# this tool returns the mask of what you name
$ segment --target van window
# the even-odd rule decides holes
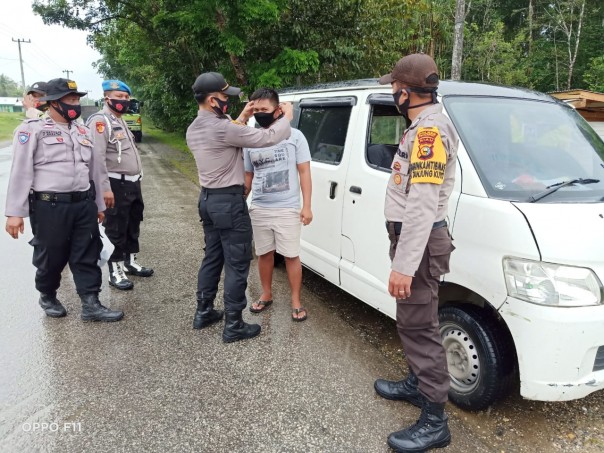
[[[371,108],[371,121],[368,136],[368,141],[366,149],[366,160],[368,164],[376,169],[390,171],[393,159],[406,126],[404,118],[399,114],[393,105],[384,105],[374,104]]]
[[[584,183],[564,185],[558,190],[544,198],[540,202],[596,202],[604,200],[604,143],[580,116],[571,108],[560,104],[523,99],[453,96],[445,98],[444,104],[478,172],[484,187],[491,198],[519,201],[529,201],[534,197],[574,179],[584,179]]]
[[[317,106],[305,107],[303,106],[300,113],[299,129],[304,135],[308,141],[312,160],[335,165],[341,163],[352,106],[329,106],[321,107]]]

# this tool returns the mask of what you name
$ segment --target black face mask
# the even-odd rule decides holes
[[[59,108],[56,109],[61,116],[69,122],[73,121],[80,117],[81,113],[81,105],[73,105],[65,103],[61,101],[57,101]]]
[[[219,98],[215,97],[213,98],[218,104],[218,106],[212,106],[212,108],[219,116],[224,115],[226,114],[229,106],[229,98],[225,101],[224,101]]]
[[[127,113],[130,107],[130,100],[126,100],[114,99],[107,98],[107,105],[114,111],[119,114],[122,114]]]
[[[408,112],[410,104],[410,90],[406,88],[404,90],[407,92],[408,96],[406,100],[404,101],[402,105],[399,105],[400,99],[402,95],[403,89],[400,90],[393,94],[394,103],[397,110],[400,114],[406,118],[408,118]]]
[[[275,116],[274,115],[275,111],[271,112],[262,112],[254,113],[254,116],[257,123],[263,128],[267,128],[271,125],[278,119],[273,117]]]

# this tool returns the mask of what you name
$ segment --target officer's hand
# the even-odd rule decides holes
[[[103,193],[103,195],[105,204],[108,209],[113,208],[115,204],[115,201],[113,192],[109,191]]]
[[[402,274],[395,271],[391,271],[389,282],[389,292],[391,296],[397,299],[404,299],[408,298],[411,294],[411,285],[413,277]]]
[[[303,225],[308,225],[312,222],[313,218],[313,214],[310,208],[303,208],[300,213],[300,220]]]
[[[22,217],[8,217],[6,224],[6,228],[5,228],[9,235],[13,237],[14,239],[18,239],[19,233],[24,234],[24,221]]]
[[[290,121],[294,120],[293,119],[293,107],[292,103],[288,102],[284,102],[279,104],[279,106],[287,119]]]
[[[105,216],[104,212],[98,212],[97,216],[98,218],[98,223],[100,224],[104,221],[105,217]]]
[[[237,123],[238,122],[246,124],[251,117],[252,117],[254,112],[253,111],[254,101],[249,101],[246,105],[241,113],[237,119]]]

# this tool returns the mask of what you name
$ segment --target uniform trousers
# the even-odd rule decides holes
[[[449,271],[450,252],[454,249],[448,229],[444,226],[432,230],[421,261],[411,284],[411,297],[396,300],[397,306],[396,318],[397,330],[403,346],[409,367],[418,376],[420,392],[429,400],[436,403],[443,403],[447,401],[450,382],[445,352],[439,330],[438,309],[439,300],[438,291],[441,276]],[[399,237],[393,230],[389,230],[390,248],[390,259],[394,258]]]
[[[221,274],[224,266],[224,306],[227,311],[241,311],[247,306],[247,300],[245,294],[252,255],[252,227],[247,205],[243,196],[243,186],[232,186],[227,188],[215,189],[202,189],[199,204],[199,213],[203,226],[205,241],[205,254],[198,273],[198,280],[197,301],[213,301],[216,295]]]
[[[111,189],[114,195],[115,201],[115,207],[105,210],[105,220],[103,224],[105,228],[105,232],[107,237],[115,247],[109,261],[123,261],[132,253],[137,253],[141,250],[139,246],[140,224],[143,219],[144,204],[143,201],[140,181],[131,181],[112,178],[109,178]]]
[[[97,206],[93,197],[75,202],[54,202],[38,200],[30,198],[30,220],[34,237],[30,242],[34,249],[32,263],[37,269],[35,279],[36,289],[41,293],[54,295],[60,285],[62,271],[68,262],[72,273],[78,295],[100,292],[102,275],[97,263],[102,247],[97,220]]]

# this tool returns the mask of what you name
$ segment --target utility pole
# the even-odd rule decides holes
[[[19,55],[21,74],[22,87],[24,91],[25,89],[25,83],[23,66],[23,62],[21,48],[21,43],[31,43],[31,40],[20,39],[14,40],[16,39],[12,38],[12,41],[18,43]]]
[[[71,70],[64,70],[61,72],[66,73],[66,75],[67,77],[65,78],[69,79],[70,77],[69,78],[70,73],[75,72]]]

